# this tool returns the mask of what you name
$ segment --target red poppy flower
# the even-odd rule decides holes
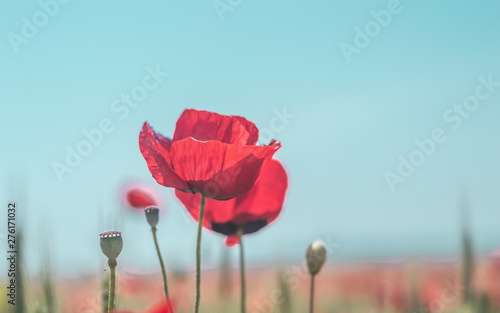
[[[233,199],[226,201],[218,201],[210,199],[206,199],[205,210],[205,214],[203,224],[204,227],[227,236],[226,240],[226,244],[230,246],[238,243],[237,231],[240,227],[244,234],[254,233],[275,220],[279,215],[282,209],[288,184],[287,174],[281,163],[277,159],[273,159],[266,162],[263,166],[259,177],[254,186],[248,193]],[[175,195],[183,204],[194,219],[198,220],[201,196],[198,194],[193,195],[176,190]]]
[[[435,278],[431,277],[427,277],[423,282],[420,287],[419,294],[420,292],[420,300],[423,305],[427,308],[431,308],[434,302],[438,300],[442,297],[443,287],[439,281]]]
[[[123,206],[124,206],[133,210],[139,210],[141,211],[150,206],[163,207],[163,203],[162,198],[158,192],[150,186],[145,184],[141,182],[130,182],[120,188],[119,195]]]
[[[488,254],[489,259],[489,263],[486,270],[487,274],[486,284],[485,288],[490,300],[495,307],[500,307],[500,286],[497,281],[500,281],[500,248],[497,249]]]
[[[147,163],[149,169],[156,181],[161,185],[174,188],[189,193],[200,193],[209,198],[220,200],[231,199],[246,193],[251,189],[259,176],[262,165],[265,160],[271,159],[274,154],[281,146],[280,142],[273,141],[267,146],[257,146],[258,130],[255,125],[242,117],[236,116],[226,116],[211,112],[189,109],[184,111],[178,120],[172,140],[157,133],[145,122],[139,136],[139,142],[140,150]]]

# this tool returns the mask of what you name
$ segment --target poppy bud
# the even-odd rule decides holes
[[[150,225],[151,227],[155,227],[157,224],[159,220],[159,210],[157,207],[151,206],[147,208],[146,208],[144,212],[145,212],[147,221]]]
[[[116,263],[116,259],[122,250],[123,244],[122,233],[117,231],[109,231],[99,235],[100,239],[100,244],[102,252],[104,253],[111,263]]]
[[[326,249],[324,243],[321,241],[314,241],[308,248],[306,255],[307,264],[310,274],[314,275],[318,273],[324,264],[326,260]]]

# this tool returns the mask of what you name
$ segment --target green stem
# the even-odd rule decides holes
[[[241,313],[245,313],[246,311],[246,290],[245,271],[244,252],[244,248],[242,238],[243,230],[240,228],[238,232],[238,236],[240,247],[240,264],[241,286]]]
[[[197,236],[196,259],[196,294],[195,307],[194,312],[197,313],[199,312],[200,297],[201,265],[201,238],[203,221],[204,217],[205,201],[205,195],[202,194],[201,197],[199,217],[198,226]]]
[[[314,301],[314,284],[315,275],[311,275],[311,279],[310,294],[309,312],[312,313],[313,313]]]
[[[161,254],[157,238],[156,233],[156,227],[152,227],[152,229],[153,237],[156,249],[160,264],[163,278],[164,291],[165,295],[167,301],[169,301],[168,289],[167,284],[167,277],[165,268],[163,260]]]
[[[113,312],[114,310],[115,296],[115,282],[116,278],[115,277],[116,261],[115,260],[113,265],[110,260],[108,262],[110,270],[110,274],[109,291],[108,310],[108,312]]]

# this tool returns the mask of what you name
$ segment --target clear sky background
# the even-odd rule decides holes
[[[24,222],[27,248],[25,260],[35,272],[41,261],[40,256],[49,252],[53,264],[67,275],[104,268],[97,234],[110,229],[122,230],[126,241],[121,263],[136,268],[156,268],[157,260],[144,215],[123,211],[116,199],[118,188],[125,180],[140,179],[158,188],[169,204],[158,228],[161,246],[169,267],[194,268],[195,226],[173,196],[172,190],[155,185],[138,148],[138,134],[144,120],[166,136],[171,136],[177,118],[185,108],[206,109],[224,114],[243,115],[284,144],[276,156],[283,161],[290,174],[290,188],[283,214],[275,224],[246,239],[249,262],[300,261],[310,240],[322,239],[334,250],[330,258],[341,261],[417,257],[452,257],[460,254],[459,198],[463,191],[470,204],[472,229],[476,251],[482,255],[500,245],[500,145],[500,86],[493,87],[487,99],[480,100],[478,108],[456,129],[442,115],[476,93],[482,77],[500,81],[499,2],[494,0],[445,2],[424,0],[378,1],[244,1],[219,16],[211,1],[147,1],[135,2],[87,0],[59,4],[45,21],[41,4],[35,1],[2,1],[0,12],[0,74],[2,154],[0,166],[3,213],[0,222],[5,225],[7,201],[20,201],[18,215]],[[417,147],[414,141],[429,138],[436,128],[442,129],[447,139],[402,183],[398,183],[392,192],[384,176],[387,171],[397,174],[401,156],[407,159]],[[97,127],[102,119],[110,119],[114,129],[60,182],[52,168],[53,162],[65,163],[68,146],[74,149],[85,138],[83,132]],[[142,84],[143,78],[156,67],[170,74],[126,115],[113,111],[113,102]],[[208,267],[217,263],[223,248],[221,236],[204,232],[203,260]],[[367,43],[348,59],[340,48],[343,43],[355,46],[356,27],[373,32]],[[388,6],[396,11],[378,32],[371,11],[388,10]],[[282,125],[277,112],[285,111],[292,116]],[[35,34],[24,18],[42,25]]]

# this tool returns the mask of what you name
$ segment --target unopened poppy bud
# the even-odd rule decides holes
[[[100,245],[102,251],[109,260],[110,261],[114,261],[116,264],[116,260],[121,251],[123,246],[122,233],[117,231],[109,231],[99,235],[100,239]]]
[[[147,221],[150,225],[151,227],[155,227],[157,224],[159,220],[159,209],[156,207],[151,206],[147,208],[146,207],[145,212]]]
[[[314,241],[308,248],[306,256],[307,261],[307,265],[310,273],[313,275],[317,274],[320,271],[326,260],[326,249],[324,243],[321,241]]]

